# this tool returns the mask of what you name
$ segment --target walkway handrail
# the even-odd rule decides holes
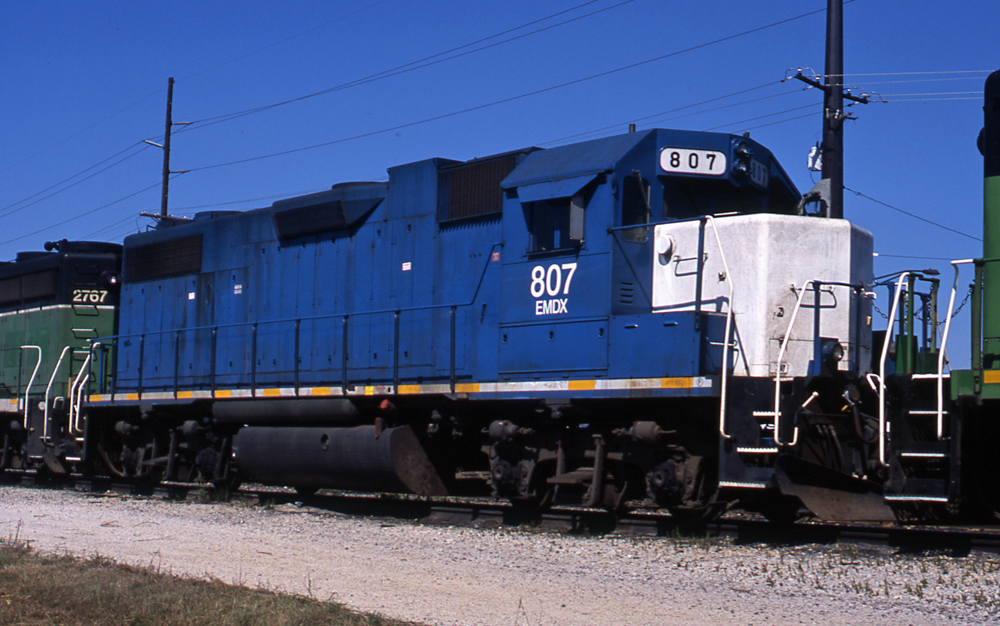
[[[102,337],[96,337],[90,340],[100,346],[102,342],[117,352],[122,341],[131,338],[139,338],[138,387],[141,393],[143,378],[143,347],[148,336],[176,335],[175,341],[179,341],[181,333],[208,331],[212,332],[212,389],[215,390],[215,374],[216,338],[220,329],[252,328],[254,335],[253,345],[256,352],[257,327],[263,324],[296,324],[295,385],[298,389],[298,329],[302,322],[343,319],[344,361],[344,384],[347,385],[347,318],[393,314],[397,325],[401,314],[407,312],[449,310],[451,327],[451,359],[450,374],[452,391],[456,389],[455,324],[455,312],[458,307],[470,307],[476,304],[488,270],[498,257],[494,257],[496,249],[504,246],[500,241],[491,245],[474,291],[469,301],[363,311],[351,311],[299,317],[249,321],[145,331]],[[394,363],[394,381],[398,386],[398,355]],[[179,387],[177,380],[177,346],[175,346],[175,389]],[[253,357],[254,369],[251,373],[251,379],[256,381],[256,356]],[[116,387],[112,379],[112,395]],[[394,341],[394,350],[399,346]]]
[[[950,296],[947,314],[938,357],[937,386],[937,437],[938,441],[944,440],[944,428],[943,421],[944,410],[943,406],[944,402],[943,379],[944,367],[946,360],[946,347],[953,315],[959,277],[959,266],[974,263],[974,258],[950,261],[954,271],[954,281]]]
[[[898,307],[900,298],[903,292],[909,289],[908,283],[905,283],[911,272],[902,272],[897,281],[892,305],[887,324],[887,331],[883,343],[883,347],[880,358],[878,378],[879,416],[879,463],[884,467],[889,466],[886,457],[887,428],[885,389],[885,365]]]
[[[781,414],[780,407],[780,401],[781,367],[790,337],[799,311],[810,284],[816,284],[816,279],[810,279],[803,282],[790,317],[789,323],[780,347],[776,364],[775,381],[774,416],[774,441],[777,446],[793,446],[797,445],[799,434],[799,428],[796,423],[793,433],[793,437],[791,443],[783,443],[780,438],[780,418]],[[818,328],[813,330],[815,334],[819,332]],[[818,302],[813,305],[819,306]]]
[[[734,311],[734,295],[735,289],[716,224],[713,216],[707,215],[703,217],[707,223],[711,224],[716,242],[719,250],[726,281],[729,287],[728,304],[725,332],[723,340],[722,372],[720,386],[720,399],[719,432],[721,437],[728,440],[734,439],[733,435],[726,434],[726,413],[730,340]]]
[[[492,245],[475,291],[470,301],[427,305],[411,307],[400,307],[376,310],[362,311],[350,311],[311,316],[305,316],[264,320],[260,320],[203,326],[175,328],[153,331],[148,331],[92,338],[92,341],[99,342],[112,343],[116,340],[134,337],[141,337],[171,333],[181,331],[188,332],[202,330],[214,330],[250,326],[257,324],[286,323],[333,319],[337,318],[384,314],[426,310],[445,309],[452,307],[467,307],[476,303],[481,287],[490,264],[493,251],[503,243],[497,242]]]
[[[70,434],[80,432],[79,425],[79,416],[84,385],[86,385],[90,377],[90,366],[95,349],[102,345],[98,342],[91,345],[88,351],[87,356],[71,386],[70,390],[69,409],[69,414]]]
[[[71,350],[72,346],[67,345],[63,349],[57,362],[53,370],[48,384],[46,388],[46,392],[44,398],[44,421],[42,441],[47,443],[49,438],[48,435],[49,413],[50,402],[49,401],[51,389],[54,384],[63,361],[67,352]]]
[[[23,423],[26,433],[29,428],[29,409],[30,405],[29,398],[30,390],[33,385],[39,371],[42,359],[42,347],[35,345],[26,345],[20,347],[20,351],[27,350],[37,350],[38,354],[38,358],[31,377],[25,391],[22,408],[24,412]]]

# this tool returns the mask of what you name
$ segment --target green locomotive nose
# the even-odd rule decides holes
[[[983,257],[986,261],[983,286],[983,368],[989,370],[1000,369],[1000,69],[988,77],[985,84],[984,127],[979,140],[979,145],[984,157],[984,220]],[[997,281],[997,288],[991,285]]]

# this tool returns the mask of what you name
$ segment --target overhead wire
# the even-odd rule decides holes
[[[874,258],[884,258],[882,257],[890,258],[913,259],[918,260],[941,261],[951,261],[955,259],[944,257],[911,256],[909,255],[898,255],[878,253],[874,253]]]
[[[239,200],[199,205],[195,205],[183,207],[174,207],[174,211],[178,212],[183,211],[224,206],[269,200],[301,196],[328,190],[330,187],[322,187],[305,190]]]
[[[161,93],[157,90],[148,94],[126,106],[64,138],[1,170],[0,175],[62,144],[99,125],[133,107]],[[370,5],[362,8],[297,34],[257,49],[249,53],[234,58],[227,61],[184,77],[180,80],[186,80],[244,58],[321,28],[340,20],[376,6],[388,0],[380,0]]]
[[[721,43],[788,23],[823,12],[825,8],[810,12],[700,44],[687,48],[611,70],[541,89],[477,106],[387,128],[318,144],[240,160],[199,167],[191,168],[187,171],[199,171],[265,159],[313,149],[374,135],[385,133],[482,109],[574,85],[628,70]],[[154,185],[130,195],[49,227],[58,226],[103,209],[135,196],[156,186]],[[9,243],[43,231],[38,231],[3,243]],[[623,2],[611,8],[629,3]],[[576,8],[593,3],[588,2]],[[249,112],[241,112],[238,114],[246,114]]]
[[[53,144],[46,147],[23,159],[12,164],[4,169],[0,170],[0,175],[66,142],[95,127],[129,109],[160,93],[158,90],[143,97],[129,105],[74,133],[65,137]],[[114,158],[113,156],[108,158]]]
[[[645,121],[672,113],[686,110],[741,95],[764,88],[780,84],[780,80],[771,82],[712,98],[696,103],[638,118],[630,118],[630,122]],[[284,198],[321,191],[317,189],[297,192],[291,192],[270,196],[241,200],[174,208],[178,211],[207,208],[279,198]],[[788,95],[795,92],[784,92],[762,97],[695,112],[666,119],[677,119],[690,116],[758,102],[777,97]],[[571,140],[576,140],[589,135],[595,135],[612,129],[621,127],[623,123],[620,123],[536,144],[542,146],[564,143]]]
[[[109,157],[71,176],[32,195],[15,202],[0,209],[0,217],[13,214],[65,191],[137,155],[150,146],[137,142]],[[137,147],[142,146],[139,150],[130,155],[125,157],[114,163],[93,173],[89,176],[84,177],[57,191],[16,208],[17,206],[58,187],[115,158]]]
[[[177,135],[193,128],[201,128],[210,124],[201,124],[201,126],[192,126],[201,122],[215,120],[211,123],[217,123],[269,109],[326,93],[365,83],[379,78],[398,74],[404,72],[398,70],[409,67],[406,71],[410,71],[455,58],[468,54],[477,50],[438,60],[433,63],[427,63],[423,65],[416,65],[424,62],[479,43],[516,31],[579,9],[595,3],[602,0],[588,0],[588,1],[570,8],[527,23],[505,31],[487,37],[420,60],[412,62],[396,68],[333,88],[298,98],[241,112],[210,118],[189,124],[173,134]],[[316,30],[344,18],[380,4],[382,0],[369,6],[318,26],[270,45],[265,46],[245,55],[241,56],[188,77],[195,76],[233,61],[241,59],[294,38]],[[512,41],[575,21],[633,2],[635,0],[625,0],[609,7],[553,25],[500,42],[495,43],[486,47],[492,47]],[[109,157],[95,165],[88,168],[42,191],[0,209],[0,218],[4,215],[4,211],[61,185],[77,177],[99,165],[119,155],[131,148],[144,142],[138,142],[125,150]],[[122,160],[87,177],[80,180],[73,184],[24,206],[9,212],[8,214],[12,214],[22,209],[52,197],[114,166],[127,159]],[[133,104],[137,104],[143,100],[148,99],[148,96]],[[118,113],[110,115],[102,121],[114,116]]]
[[[807,114],[788,118],[754,126],[746,127],[741,127],[740,130],[744,131],[748,131],[780,124],[810,117],[814,117],[816,113],[809,113]]]
[[[821,107],[821,103],[809,103],[809,104],[777,112],[762,115],[737,122],[725,124],[713,127],[702,129],[705,131],[710,131],[733,126],[738,126],[743,124],[749,122],[785,114],[808,108],[814,108]]]
[[[483,104],[410,122],[307,146],[232,161],[197,167],[189,167],[188,171],[194,172],[247,163],[311,150],[396,131],[492,107],[583,83],[633,69],[756,33],[824,12],[826,8],[813,11],[700,44],[642,61],[558,84]]]
[[[298,102],[417,70],[515,41],[617,8],[636,0],[628,0],[527,33],[482,47],[449,56],[447,55],[531,26],[580,9],[602,0],[590,0],[570,8],[463,45],[411,62],[319,91],[294,98],[245,110],[193,121],[185,128],[177,132],[188,132],[216,124],[240,118]]]
[[[628,123],[633,123],[637,124],[641,122],[652,124],[656,124],[719,111],[724,109],[753,104],[766,100],[790,95],[796,92],[784,91],[780,93],[687,113],[680,115],[670,115],[673,113],[710,103],[729,98],[766,87],[780,84],[781,80],[768,83],[722,96],[717,97],[697,103],[658,113],[636,118],[632,118],[626,121],[539,144],[541,146],[557,144],[570,140],[590,136],[597,136],[607,131],[619,128]]]
[[[282,44],[315,31],[373,8],[389,0],[377,0],[376,2],[337,17],[333,19],[275,42],[266,45],[208,68],[203,69],[179,79],[181,81],[188,80],[224,66],[249,57],[271,48]]]
[[[83,235],[82,239],[87,240],[105,234],[103,233],[115,232],[124,225],[137,218],[133,215],[129,215],[117,221],[92,232]],[[115,239],[115,236],[111,235],[106,235],[105,238],[110,239]]]
[[[949,92],[930,92],[918,93],[878,94],[882,97],[909,97],[944,96],[975,96],[982,97],[984,92],[981,90],[979,91]]]
[[[982,242],[982,239],[920,216],[869,196],[861,192],[845,186],[844,189],[858,196],[895,211],[913,218],[967,238],[980,242]]]
[[[38,230],[4,241],[0,242],[0,245],[6,245],[44,232],[53,228],[61,226],[115,205],[161,185],[162,181],[159,181],[150,186],[134,192],[126,196],[109,203],[76,215],[57,223],[48,225]]]
[[[933,75],[981,74],[988,75],[995,70],[953,70],[931,71],[926,71],[891,72],[871,73],[855,73],[833,74],[813,74],[817,77],[825,78],[830,77],[839,77],[843,78],[854,77],[885,76]]]

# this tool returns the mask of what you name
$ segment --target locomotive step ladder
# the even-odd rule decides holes
[[[774,442],[774,432],[775,412],[772,410],[756,410],[752,412],[752,416],[757,423],[761,430],[760,435],[761,445],[737,446],[736,451],[741,457],[764,458],[776,456],[779,452],[779,448],[774,445],[767,445],[767,442]]]
[[[893,456],[904,478],[901,485],[899,481],[891,481],[886,490],[886,500],[892,502],[920,502],[944,504],[949,503],[951,491],[956,487],[952,484],[954,474],[953,443],[949,426],[953,417],[936,390],[937,375],[914,375],[913,380],[921,400],[901,413],[913,440],[894,447]]]

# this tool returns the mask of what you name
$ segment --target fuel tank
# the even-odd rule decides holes
[[[237,464],[249,481],[270,485],[290,486],[302,490],[335,489],[418,494],[424,496],[445,496],[447,491],[412,429],[408,426],[379,429],[371,425],[350,428],[336,427],[250,427],[241,429],[233,442]]]

